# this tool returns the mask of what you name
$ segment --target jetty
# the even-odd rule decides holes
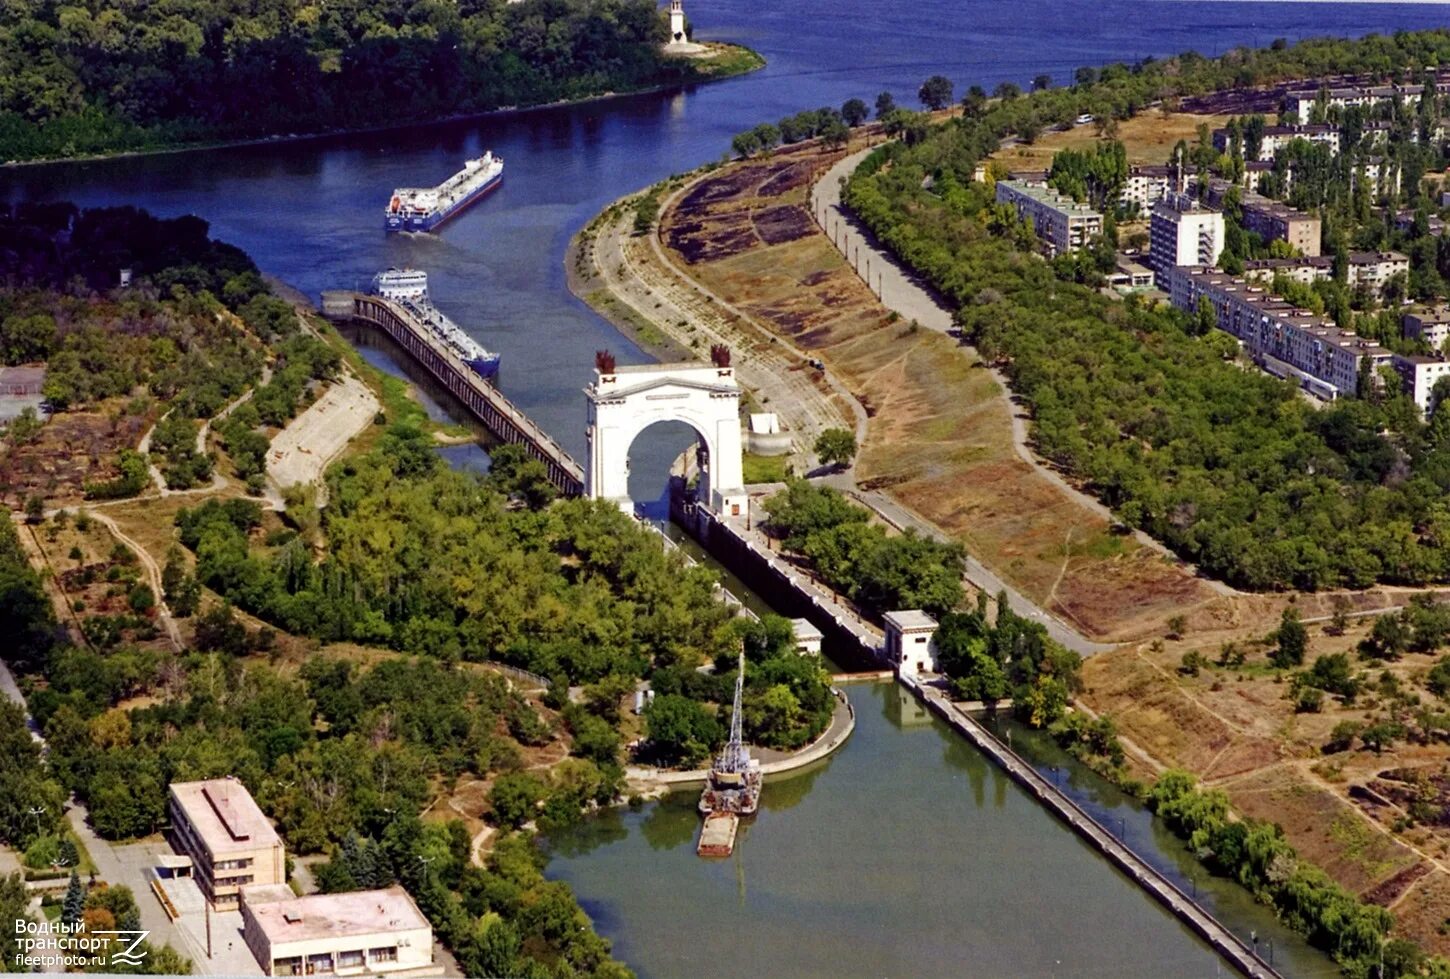
[[[384,297],[351,291],[327,291],[322,294],[322,312],[327,318],[338,321],[361,321],[381,329],[405,350],[454,396],[501,442],[520,445],[546,466],[549,480],[566,496],[582,495],[584,488],[584,470],[547,432],[431,335],[430,331],[405,307]]]

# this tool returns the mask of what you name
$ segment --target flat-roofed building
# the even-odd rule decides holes
[[[1423,413],[1428,413],[1431,408],[1432,394],[1435,383],[1442,377],[1450,377],[1450,362],[1443,356],[1404,355],[1398,353],[1393,360],[1393,366],[1401,377],[1404,389],[1412,398]]]
[[[412,974],[420,976],[441,974],[442,968],[433,964],[433,929],[408,893],[399,885],[377,890],[298,896],[282,885],[246,887],[241,894],[242,938],[267,976]]]
[[[805,618],[794,618],[791,622],[796,651],[803,655],[817,655],[821,653],[824,636],[820,629]]]
[[[1176,168],[1165,165],[1136,165],[1130,167],[1128,176],[1119,196],[1120,203],[1127,207],[1136,206],[1140,212],[1146,212],[1173,191],[1176,178]]]
[[[1441,350],[1450,334],[1450,305],[1412,310],[1401,317],[1404,337],[1422,340],[1435,350]]]
[[[1179,265],[1211,266],[1217,263],[1224,247],[1225,225],[1222,213],[1202,205],[1191,195],[1184,193],[1171,193],[1154,207],[1150,222],[1150,241],[1149,264],[1158,274],[1160,287],[1164,284],[1165,270]]]
[[[219,908],[235,907],[241,887],[256,884],[286,884],[285,856],[282,841],[243,784],[232,777],[174,784],[169,787],[170,840],[176,851],[190,858],[197,883],[206,899]]]
[[[1287,100],[1292,114],[1296,115],[1301,124],[1308,124],[1314,118],[1316,107],[1321,104],[1326,111],[1332,108],[1343,109],[1351,106],[1372,107],[1400,101],[1412,108],[1418,106],[1423,90],[1423,85],[1384,86],[1345,86],[1326,88],[1306,88],[1288,93]]]
[[[1079,249],[1103,232],[1103,215],[1086,204],[1080,204],[1049,187],[1013,180],[1001,180],[996,183],[996,202],[1010,204],[1015,210],[1019,219],[1029,221],[1048,254],[1054,256]]]
[[[1117,260],[1115,270],[1107,276],[1108,284],[1117,291],[1125,293],[1152,289],[1156,281],[1152,270],[1136,261],[1120,256]]]
[[[1197,311],[1201,299],[1207,299],[1214,311],[1218,327],[1236,337],[1253,360],[1272,374],[1293,379],[1308,392],[1327,400],[1356,394],[1361,364],[1367,359],[1371,368],[1391,363],[1393,354],[1375,342],[1338,327],[1332,320],[1299,308],[1258,285],[1210,268],[1178,267],[1168,273],[1168,289],[1174,306],[1189,312]]]
[[[1269,284],[1279,275],[1294,281],[1304,284],[1333,279],[1335,259],[1330,256],[1315,256],[1275,259],[1250,260],[1244,263],[1244,275],[1246,279]],[[1352,287],[1363,286],[1376,295],[1381,295],[1389,281],[1399,274],[1409,272],[1409,257],[1397,252],[1383,252],[1353,252],[1348,257],[1346,273],[1347,284]]]
[[[887,612],[883,618],[885,629],[885,651],[887,659],[900,675],[909,676],[938,672],[937,650],[934,637],[938,627],[937,621],[926,612],[918,609]]]
[[[1250,191],[1244,191],[1241,195],[1242,226],[1266,240],[1284,240],[1306,256],[1317,256],[1321,254],[1320,242],[1322,227],[1321,219]],[[1210,206],[1221,209],[1226,195],[1231,185],[1229,181],[1219,178],[1211,178],[1206,184],[1204,198]]]
[[[1327,146],[1335,156],[1340,152],[1340,132],[1338,127],[1326,124],[1301,124],[1285,126],[1268,126],[1264,128],[1256,157],[1257,161],[1272,161],[1279,151],[1297,139]],[[1213,145],[1221,153],[1228,151],[1230,141],[1227,129],[1217,129],[1212,134]],[[1246,161],[1249,154],[1245,153]]]

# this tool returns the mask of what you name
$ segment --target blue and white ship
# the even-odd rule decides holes
[[[432,305],[428,292],[426,273],[420,270],[391,268],[373,278],[373,293],[398,303],[418,318],[435,339],[466,364],[481,377],[487,380],[496,377],[500,363],[500,355],[487,350]]]
[[[498,187],[502,180],[503,160],[487,151],[482,157],[466,161],[463,169],[438,186],[431,188],[398,188],[394,190],[385,213],[385,230],[392,232],[426,232],[431,231]]]

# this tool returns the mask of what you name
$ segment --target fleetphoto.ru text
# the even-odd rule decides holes
[[[84,923],[36,922],[17,918],[12,924],[16,947],[11,964],[18,971],[61,971],[92,966],[98,963],[140,965],[147,951],[140,947],[149,933],[145,931],[89,931]]]

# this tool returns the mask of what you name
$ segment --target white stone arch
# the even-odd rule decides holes
[[[614,367],[606,355],[600,355],[593,383],[585,390],[588,398],[588,451],[585,468],[585,492],[588,497],[608,499],[628,504],[628,454],[635,439],[649,426],[666,421],[682,422],[694,429],[706,448],[706,465],[701,474],[700,500],[717,513],[728,516],[744,514],[747,498],[743,484],[742,440],[739,417],[740,388],[725,353],[722,364],[686,363]]]

